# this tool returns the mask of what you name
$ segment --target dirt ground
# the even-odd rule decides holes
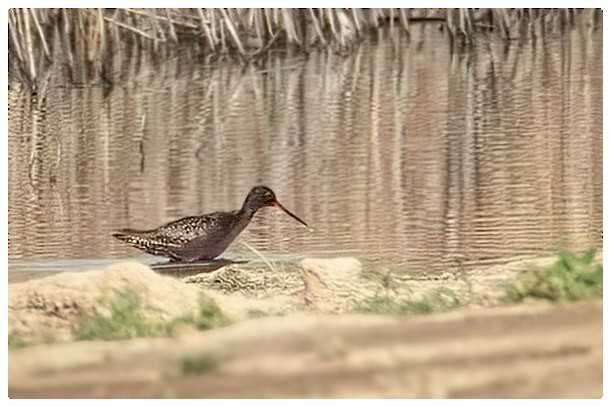
[[[395,398],[600,398],[602,394],[602,300],[557,305],[531,305],[463,310],[427,316],[304,315],[297,314],[244,321],[224,328],[203,332],[185,330],[173,338],[143,339],[115,342],[83,342],[43,345],[9,351],[9,394],[11,398],[150,397],[245,398],[259,397],[282,398],[349,398],[372,397]]]

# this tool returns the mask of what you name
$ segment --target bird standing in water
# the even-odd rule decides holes
[[[193,262],[201,260],[210,260],[221,254],[250,222],[256,212],[262,207],[273,206],[277,207],[307,227],[306,223],[281,205],[276,198],[275,193],[269,188],[265,186],[255,186],[249,193],[241,209],[229,212],[216,212],[200,216],[187,217],[171,222],[156,229],[143,231],[137,230],[125,229],[113,234],[114,237],[152,255],[168,257],[175,261],[186,262]]]

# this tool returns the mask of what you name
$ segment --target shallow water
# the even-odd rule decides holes
[[[244,242],[273,259],[350,255],[403,272],[422,270],[456,270],[550,254],[561,248],[579,249],[602,245],[602,32],[585,26],[562,35],[547,35],[525,43],[481,40],[471,48],[452,53],[448,37],[433,24],[414,25],[411,38],[382,36],[377,43],[366,42],[347,57],[313,51],[309,56],[277,54],[248,67],[225,61],[214,68],[187,54],[161,61],[135,60],[124,65],[116,85],[110,89],[95,85],[69,86],[53,82],[45,94],[32,95],[14,84],[9,90],[9,265],[11,269],[78,270],[130,258],[150,263],[157,262],[109,236],[118,228],[153,228],[180,217],[239,208],[250,188],[261,183],[273,188],[282,204],[313,226],[310,232],[277,209],[265,208],[223,256],[230,259],[257,258]]]

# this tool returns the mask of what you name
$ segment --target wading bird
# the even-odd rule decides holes
[[[174,261],[185,262],[193,262],[203,260],[210,260],[221,254],[245,228],[250,222],[256,212],[261,208],[269,206],[277,207],[307,227],[306,223],[281,205],[276,198],[275,193],[269,188],[265,186],[255,186],[248,194],[241,209],[228,212],[216,212],[200,216],[186,217],[169,223],[153,230],[139,230],[125,229],[113,234],[114,237],[131,245],[136,248],[153,255],[168,257]]]

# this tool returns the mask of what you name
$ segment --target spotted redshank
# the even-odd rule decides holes
[[[192,262],[204,260],[210,260],[221,254],[248,225],[256,212],[261,208],[269,206],[277,207],[307,227],[306,223],[281,205],[276,198],[275,193],[269,188],[265,186],[255,186],[248,194],[241,209],[228,212],[216,212],[200,216],[186,217],[169,223],[153,230],[141,230],[124,229],[112,235],[116,238],[152,255],[163,256],[179,262]]]

